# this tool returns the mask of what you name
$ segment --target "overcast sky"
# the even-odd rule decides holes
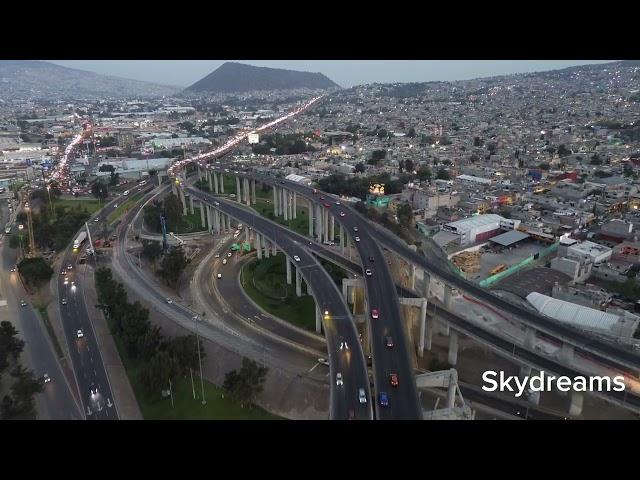
[[[610,61],[542,60],[354,60],[236,60],[251,65],[316,72],[321,72],[343,87],[349,87],[358,84],[380,82],[413,82],[459,80],[499,75],[549,70],[590,63],[602,63]],[[98,73],[185,87],[194,83],[221,65],[225,60],[65,60],[52,62],[68,67],[92,71]]]

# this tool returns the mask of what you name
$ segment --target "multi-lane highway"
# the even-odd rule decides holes
[[[371,398],[365,358],[355,325],[345,302],[333,281],[326,271],[302,244],[290,239],[284,227],[256,216],[237,206],[234,202],[212,196],[188,186],[185,190],[196,199],[222,211],[273,241],[291,258],[295,255],[300,256],[300,261],[296,263],[312,292],[318,308],[322,313],[330,365],[332,384],[331,418],[342,419],[353,417],[360,419],[371,418]],[[358,391],[362,388],[366,391],[367,403],[360,403]],[[342,378],[342,382],[337,381],[338,372]]]
[[[80,407],[74,397],[69,383],[58,360],[53,344],[44,326],[43,322],[28,299],[27,294],[17,272],[11,272],[11,268],[17,264],[17,251],[9,248],[8,242],[2,239],[2,262],[0,276],[0,296],[8,303],[0,308],[4,310],[2,320],[6,314],[14,325],[25,342],[25,353],[28,365],[33,369],[35,375],[40,378],[46,373],[52,381],[44,384],[44,392],[36,397],[39,418],[58,420],[75,420],[84,418]],[[23,307],[19,304],[21,300],[25,300],[27,305]],[[5,214],[6,206],[2,204],[2,210]],[[9,218],[3,214],[2,219]]]

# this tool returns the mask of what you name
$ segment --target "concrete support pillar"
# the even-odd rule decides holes
[[[322,243],[322,211],[320,206],[319,205],[315,205],[315,221],[316,225],[315,226],[316,238],[318,242]]]
[[[426,320],[425,331],[425,344],[424,346],[427,351],[431,351],[434,328],[434,320],[430,317],[429,316]]]
[[[345,239],[345,235],[344,230],[342,224],[340,224],[339,229],[340,238],[341,254],[344,255],[345,251],[345,246],[346,242]]]
[[[416,264],[411,263],[410,264],[410,277],[411,275],[410,282],[410,286],[411,290],[415,291],[416,268],[415,265]]]
[[[348,279],[344,278],[342,280],[342,293],[345,300],[346,303],[348,300],[349,286],[348,288],[347,280]]]
[[[310,200],[308,203],[308,211],[309,233],[309,237],[312,238],[314,237],[314,211],[313,204]]]
[[[277,246],[275,242],[275,241],[271,243],[272,247],[272,255],[275,256],[278,254]]]
[[[299,297],[303,296],[302,295],[302,276],[299,268],[297,266],[295,271],[296,285],[296,295]]]
[[[217,195],[219,192],[219,186],[218,179],[218,175],[216,172],[212,172],[212,177],[210,177],[210,188],[211,186],[211,180],[213,177],[213,188],[211,188],[211,191],[216,193]]]
[[[207,229],[209,233],[213,233],[212,210],[211,206],[207,205],[206,206],[207,225]]]
[[[316,307],[316,332],[320,334],[322,331],[322,313],[319,307]]]
[[[219,178],[220,182],[220,193],[225,193],[224,190],[224,175],[225,174],[221,173]]]
[[[292,266],[289,257],[285,256],[286,270],[286,280],[288,285],[292,285]]]
[[[186,201],[184,193],[185,192],[181,189],[179,189],[180,198],[182,203],[183,212],[183,216],[186,216],[187,214],[187,210]]]
[[[524,344],[525,348],[532,350],[534,349],[536,338],[536,330],[530,327],[525,327],[525,335]]]
[[[241,187],[240,178],[236,176],[236,200],[240,203],[242,203],[242,192]]]
[[[277,187],[274,186],[273,189],[273,198],[274,212],[274,216],[279,216],[278,203]]]
[[[189,197],[190,200],[189,201],[190,214],[194,215],[194,206],[193,197],[191,194]]]
[[[427,300],[423,300],[421,305],[420,318],[420,332],[418,350],[418,355],[422,358],[424,352],[426,328]]]
[[[208,180],[209,190],[212,194],[214,192],[213,181],[213,175],[215,175],[214,173],[208,172],[207,174]],[[217,194],[217,184],[215,190]]]
[[[328,209],[327,209],[323,207],[323,234],[325,241],[329,241],[329,214]]]
[[[251,189],[249,179],[245,179],[245,201],[247,206],[251,206]]]
[[[201,201],[200,204],[200,211],[201,223],[201,227],[204,228],[206,227],[205,218],[205,206]]]
[[[569,412],[569,416],[576,417],[582,415],[584,396],[583,392],[579,392],[572,390],[571,393],[571,400]]]
[[[176,196],[179,196],[178,191],[175,180],[171,180],[172,189],[172,193]]]
[[[457,380],[457,373],[455,369],[451,369],[450,371],[449,384],[447,392],[447,403],[446,408],[451,409],[455,407],[455,399]]]
[[[251,193],[252,197],[251,199],[251,203],[255,205],[257,203],[256,190],[256,182],[255,180],[251,180]]]
[[[208,217],[210,220],[210,226],[211,230],[215,232],[217,234],[219,234],[220,230],[219,225],[219,213],[217,210],[213,210],[210,217]]]
[[[262,247],[261,236],[258,232],[258,234],[256,234],[255,246],[257,253],[257,257],[258,259],[262,259]]]
[[[457,365],[458,347],[458,333],[453,330],[450,331],[449,340],[448,363],[453,366]]]
[[[330,220],[330,240],[333,241],[335,240],[335,218],[332,214]]]
[[[295,192],[293,192],[293,207],[292,211],[293,219],[296,219],[297,217],[297,193]]]
[[[288,192],[284,187],[281,191],[282,204],[283,210],[284,220],[288,222],[289,218]]]
[[[265,237],[263,237],[264,247],[264,254],[265,258],[269,258],[270,256],[270,241]]]
[[[574,355],[574,346],[570,344],[563,342],[561,348],[559,356],[560,361],[564,363],[569,365],[573,363]]]
[[[452,290],[450,286],[445,284],[444,289],[444,305],[447,310],[451,311],[452,295]]]

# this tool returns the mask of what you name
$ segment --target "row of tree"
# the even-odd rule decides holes
[[[132,360],[145,360],[145,368],[141,370],[140,381],[149,395],[159,394],[161,390],[168,388],[170,379],[173,383],[179,378],[185,377],[191,370],[199,368],[196,336],[191,335],[165,338],[160,327],[152,325],[149,320],[149,310],[145,308],[137,301],[130,303],[123,285],[113,279],[111,269],[102,267],[96,270],[95,278],[99,304],[98,305],[112,325],[113,333],[121,339],[127,354]]]
[[[32,371],[26,369],[19,364],[19,359],[24,347],[24,341],[18,338],[18,332],[10,322],[3,320],[0,324],[0,394],[10,385],[8,392],[3,394],[0,404],[0,420],[18,420],[35,419],[37,415],[34,396],[43,391],[43,384],[41,380],[37,379]],[[2,376],[9,371],[9,379]]]
[[[276,133],[271,135],[267,135],[263,137],[260,143],[252,146],[252,150],[254,154],[261,154],[263,155],[271,153],[271,148],[275,149],[275,155],[285,155],[298,154],[315,151],[316,149],[303,140],[303,134],[284,134]]]

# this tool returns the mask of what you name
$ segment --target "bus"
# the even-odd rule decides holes
[[[10,234],[12,229],[12,223],[10,222],[6,224],[5,229],[5,234]]]

